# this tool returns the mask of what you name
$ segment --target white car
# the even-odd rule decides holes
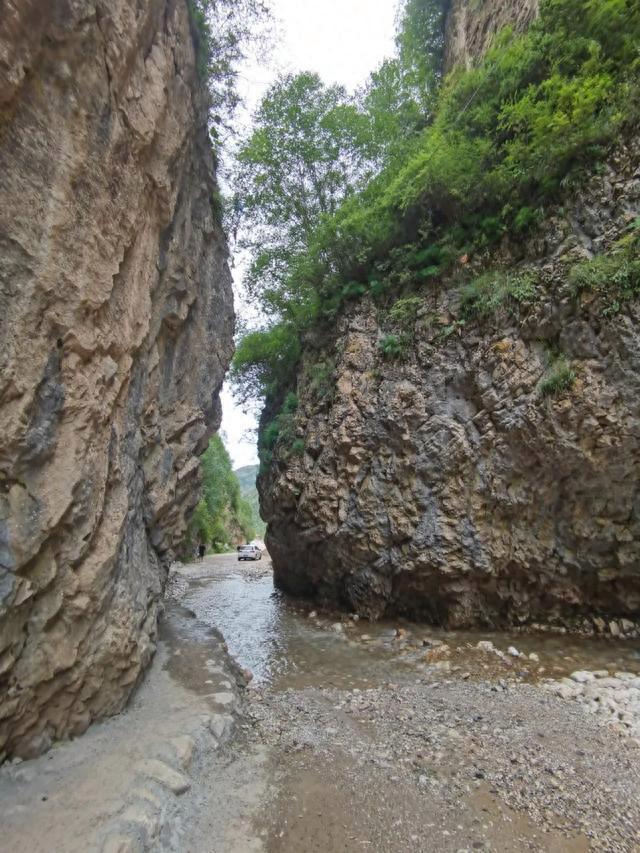
[[[247,545],[238,546],[237,551],[237,555],[238,561],[245,560],[262,560],[262,551],[258,546],[249,544]]]

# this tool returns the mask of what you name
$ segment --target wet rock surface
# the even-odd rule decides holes
[[[294,389],[299,401],[291,429],[304,453],[278,443],[268,471],[259,480],[262,511],[268,522],[267,541],[279,587],[294,594],[329,601],[362,615],[403,614],[448,627],[527,625],[545,622],[576,631],[637,635],[640,604],[640,521],[637,485],[640,472],[640,344],[637,302],[626,303],[618,314],[608,315],[594,297],[573,295],[567,276],[572,264],[613,246],[640,212],[640,148],[635,142],[611,154],[606,167],[560,209],[545,211],[545,227],[527,242],[505,243],[488,264],[516,275],[534,275],[537,293],[525,310],[500,309],[482,322],[460,319],[460,283],[453,280],[422,290],[410,324],[401,330],[390,324],[385,308],[365,299],[345,311],[328,338],[308,341]],[[560,355],[573,372],[574,382],[557,396],[541,394],[541,386]],[[410,336],[403,359],[386,359],[379,344],[391,332]],[[322,393],[307,377],[322,369],[327,377]],[[459,273],[470,281],[486,267]]]
[[[197,498],[198,454],[220,419],[218,392],[232,351],[233,309],[225,240],[210,203],[217,186],[207,126],[207,97],[198,75],[186,0],[109,0],[32,0],[4,5],[0,19],[0,407],[0,756],[35,756],[54,740],[83,732],[92,720],[120,711],[154,652],[161,592],[173,551],[185,529],[185,517]]]
[[[0,799],[2,803],[2,835],[0,846],[5,853],[63,851],[67,853],[120,853],[151,850],[183,851],[182,837],[193,814],[193,803],[209,779],[217,780],[218,765],[237,724],[245,682],[237,666],[229,659],[222,636],[194,618],[193,613],[178,603],[180,584],[174,584],[173,595],[160,622],[158,651],[147,677],[124,712],[95,726],[80,738],[53,746],[46,755],[29,761],[13,760],[0,768]],[[233,699],[221,703],[217,700],[221,693]]]

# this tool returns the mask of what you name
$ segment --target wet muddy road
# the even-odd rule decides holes
[[[201,792],[182,849],[200,853],[260,850],[284,853],[344,851],[390,851],[536,850],[545,851],[640,851],[640,743],[620,721],[598,713],[583,703],[556,695],[543,685],[550,678],[568,692],[574,671],[599,670],[600,679],[619,673],[631,680],[640,670],[639,644],[543,635],[443,632],[401,621],[372,624],[314,610],[303,603],[289,601],[273,588],[268,562],[240,563],[233,557],[213,557],[180,570],[181,600],[202,621],[222,631],[234,659],[255,676],[246,692],[246,709],[236,738],[226,749],[221,767]]]

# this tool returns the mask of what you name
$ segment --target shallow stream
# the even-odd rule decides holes
[[[238,564],[234,556],[220,556],[190,567],[190,587],[184,602],[200,619],[221,631],[235,660],[254,674],[254,684],[278,688],[314,686],[369,687],[384,682],[402,682],[422,677],[441,678],[449,677],[532,680],[561,677],[581,669],[640,672],[640,641],[538,633],[475,631],[448,631],[399,619],[375,622],[349,620],[343,614],[315,610],[311,604],[292,600],[274,588],[269,563]],[[502,655],[476,649],[479,641],[490,641]],[[511,646],[521,653],[517,658],[507,652]]]

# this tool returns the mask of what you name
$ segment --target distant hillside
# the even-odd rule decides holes
[[[255,490],[256,478],[260,467],[256,464],[238,468],[234,471],[239,481],[242,494],[243,493],[253,490]]]
[[[244,499],[250,504],[253,514],[253,523],[256,530],[256,537],[262,539],[266,530],[266,525],[260,517],[259,510],[259,500],[256,485],[256,479],[259,469],[259,465],[243,466],[235,470],[236,475],[240,484],[241,494]]]

